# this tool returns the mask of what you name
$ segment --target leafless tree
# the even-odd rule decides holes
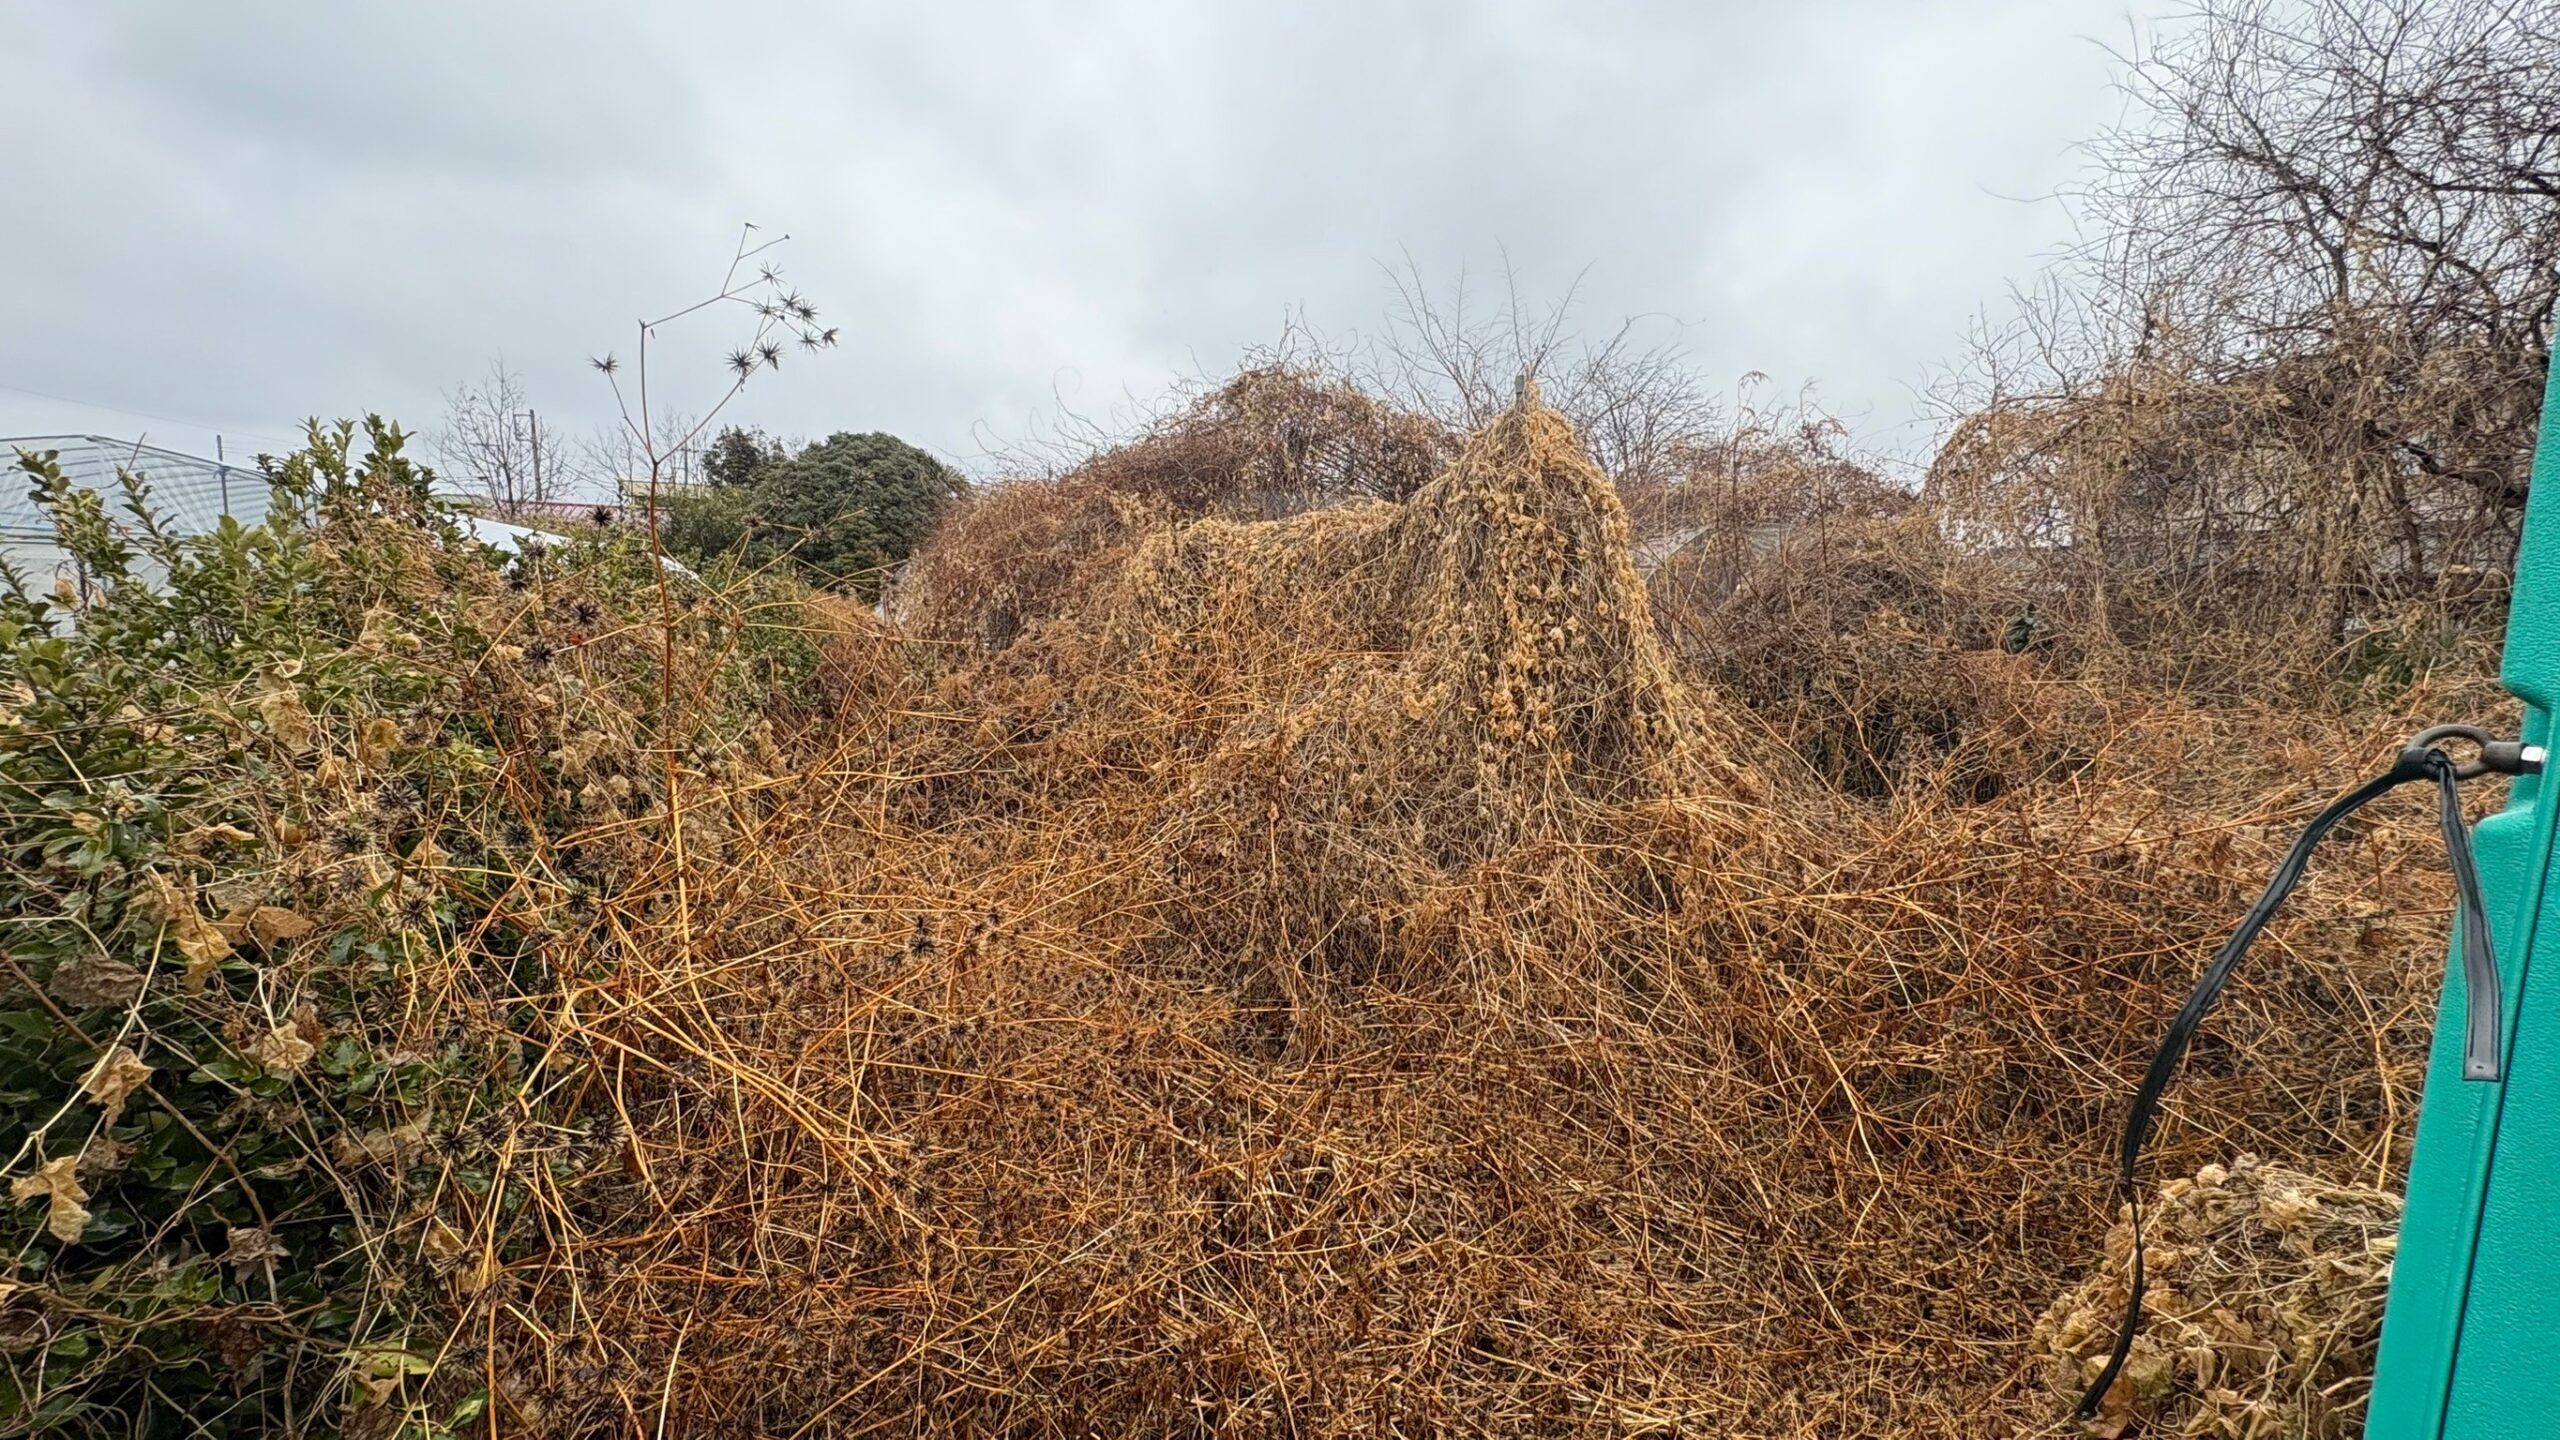
[[[1360,378],[1391,404],[1429,416],[1461,433],[1480,426],[1514,402],[1523,378],[1538,381],[1544,399],[1573,421],[1592,457],[1641,513],[1658,494],[1682,482],[1691,452],[1724,433],[1722,412],[1688,353],[1673,339],[1661,339],[1667,316],[1628,317],[1598,340],[1575,328],[1579,283],[1543,307],[1523,297],[1516,274],[1505,267],[1497,304],[1488,305],[1463,271],[1438,295],[1411,257],[1388,275],[1392,296],[1385,328],[1372,345]]]
[[[649,481],[651,447],[642,445],[618,417],[612,424],[598,429],[580,446],[581,461],[587,472],[607,481],[620,503],[635,508]],[[705,443],[700,437],[701,426],[692,414],[678,410],[656,416],[653,425],[664,488],[685,489],[701,482],[700,462]]]
[[[448,479],[461,486],[501,518],[511,518],[569,491],[573,461],[560,435],[546,427],[532,405],[520,375],[496,357],[483,377],[457,386],[447,394],[446,416],[432,443]]]
[[[1593,459],[1615,482],[1630,506],[1641,511],[1648,498],[1685,482],[1695,467],[1696,452],[1731,433],[1733,426],[1721,405],[1707,393],[1701,373],[1686,351],[1671,343],[1644,343],[1645,320],[1628,319],[1603,342],[1578,345],[1553,366],[1545,398],[1572,421]]]
[[[1543,380],[1565,343],[1577,285],[1543,312],[1534,309],[1520,293],[1516,272],[1504,266],[1502,304],[1486,309],[1463,268],[1443,296],[1435,297],[1417,261],[1408,255],[1402,268],[1386,271],[1392,295],[1386,326],[1375,342],[1365,380],[1390,403],[1430,416],[1462,432],[1479,428],[1512,404],[1523,377]]]
[[[2011,539],[2066,568],[2111,631],[2202,622],[2337,646],[2413,595],[2487,597],[2514,552],[2560,283],[2560,2],[2545,0],[2208,0],[2121,60],[2127,116],[2090,144],[2091,180],[2069,194],[2090,237],[1987,350],[1932,479],[1949,495],[1994,512]]]
[[[2374,413],[2367,440],[2427,474],[2473,488],[2500,505],[2521,501],[2524,476],[2514,462],[2530,444],[2560,274],[2560,7],[2549,0],[2331,0],[2302,6],[2267,0],[2207,0],[2193,21],[2147,55],[2127,56],[2124,83],[2134,115],[2091,147],[2100,174],[2082,196],[2103,237],[2092,257],[2137,346],[2173,332],[2202,358],[2239,368],[2314,351],[2376,350],[2362,377],[2396,389],[2424,384],[2429,369],[2453,360],[2475,395],[2413,414]]]

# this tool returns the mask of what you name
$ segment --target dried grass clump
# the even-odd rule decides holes
[[[1171,922],[1192,936],[1225,935],[1242,954],[1288,953],[1294,936],[1316,941],[1325,968],[1358,975],[1436,971],[1450,960],[1442,906],[1476,867],[1500,861],[1564,866],[1557,883],[1585,883],[1594,857],[1566,848],[1624,824],[1635,801],[1676,803],[1703,830],[1738,830],[1763,784],[1704,739],[1722,723],[1715,708],[1676,679],[1652,629],[1615,496],[1554,411],[1527,407],[1499,419],[1407,504],[1343,506],[1273,523],[1200,522],[1150,539],[1094,613],[1102,651],[1085,662],[1112,694],[1088,695],[1080,724],[1116,738],[1143,732],[1132,709],[1180,693],[1206,709],[1187,776],[1152,828],[1169,849]],[[1296,994],[1295,976],[1278,975],[1273,989]]]
[[[1951,543],[1937,515],[1925,512],[1886,518],[1843,516],[1810,522],[1733,565],[1704,548],[1677,554],[1651,578],[1651,594],[1666,637],[1687,668],[1735,698],[1829,784],[1857,795],[1925,794],[1955,804],[1980,804],[2034,778],[2058,776],[2088,759],[2083,731],[2099,719],[2102,679],[2056,661],[2064,643],[2017,576]]]
[[[1420,807],[1399,815],[1451,843],[1480,828],[1500,847],[1540,808],[1707,785],[1695,739],[1711,712],[1672,675],[1627,553],[1626,521],[1615,495],[1554,411],[1523,407],[1489,425],[1448,471],[1400,507],[1371,503],[1267,523],[1205,522],[1151,538],[1096,609],[1114,665],[1190,671],[1260,651],[1286,668],[1237,738],[1247,747],[1284,735],[1303,758],[1336,749],[1331,781],[1297,787],[1335,803],[1384,787]]]
[[[1054,479],[1016,480],[983,489],[943,523],[890,596],[892,609],[922,637],[1000,650],[1027,627],[1076,607],[1144,534],[1175,519],[1272,518],[1362,499],[1402,500],[1438,472],[1454,451],[1453,440],[1434,421],[1385,405],[1351,383],[1305,367],[1276,363],[1253,368],[1198,397],[1131,443],[1108,449]]]
[[[1058,615],[1124,561],[1135,538],[1169,518],[1158,504],[1117,491],[1078,471],[1054,480],[1014,480],[977,488],[954,506],[883,594],[881,609],[915,636],[969,652],[1001,652],[1027,628]]]
[[[1154,500],[1185,516],[1225,513],[1275,517],[1358,498],[1399,500],[1415,492],[1444,466],[1456,449],[1456,438],[1430,418],[1389,406],[1349,380],[1306,366],[1277,362],[1247,369],[1199,397],[1135,442],[1106,451],[1080,468],[1110,490]]]
[[[2203,1437],[2279,1436],[2331,1440],[2361,1435],[2402,1211],[2397,1193],[2338,1183],[2244,1156],[2165,1184],[2146,1216],[2150,1283],[2144,1302],[2146,1327],[2090,1429],[2101,1436],[2120,1436],[2139,1423],[2145,1434]],[[2107,1235],[2104,1267],[2060,1298],[2037,1323],[2029,1341],[2056,1393],[2074,1401],[2101,1368],[2126,1303],[2132,1233],[2129,1215]]]
[[[505,1429],[550,1434],[1674,1434],[1964,1436],[2035,1433],[2058,1418],[2022,1347],[2028,1325],[2101,1226],[2108,1145],[2155,1025],[2310,804],[2407,726],[2202,710],[2163,696],[2113,696],[2088,715],[2067,781],[2034,771],[1988,804],[1952,808],[1913,792],[1859,804],[1797,772],[1746,710],[1675,675],[1627,556],[1623,515],[1555,415],[1519,409],[1410,499],[1269,521],[1205,520],[1150,536],[1077,602],[1000,652],[929,675],[891,662],[796,770],[739,784],[791,803],[738,810],[733,843],[608,910],[615,963],[562,994],[528,997],[529,1093],[612,1114],[613,1153],[523,1180],[539,1199],[481,1226],[500,1262],[455,1290],[455,1370],[477,1372]],[[2214,1103],[2160,1138],[2165,1165],[2251,1149],[2284,1164],[2380,1168],[2402,1150],[2441,916],[2361,897],[2441,894],[2430,831],[2385,814],[2340,842],[2193,1058]]]
[[[2449,655],[2376,647],[2369,638],[2417,603],[2448,627],[2496,636],[2502,625],[2519,516],[2521,456],[2450,463],[2416,440],[2385,445],[2383,436],[2432,432],[2433,420],[2468,410],[2455,377],[2480,373],[2458,366],[2434,377],[2412,372],[2380,340],[2351,328],[2329,350],[2217,365],[2165,345],[2054,395],[2002,400],[1963,418],[1932,463],[1926,488],[1956,524],[2037,590],[2046,613],[2078,649],[2146,682],[2241,701],[2287,688],[2304,695],[2381,664],[2405,670]]]
[[[1833,418],[1802,407],[1776,414],[1747,410],[1725,429],[1684,439],[1670,449],[1668,474],[1615,473],[1637,534],[1656,548],[1674,543],[1690,581],[1717,594],[1730,590],[1778,537],[1816,526],[1884,520],[1912,514],[1921,507],[1917,497],[1844,449],[1845,429]]]

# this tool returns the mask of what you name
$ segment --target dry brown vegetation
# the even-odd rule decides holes
[[[2542,9],[2351,0],[2307,40],[2213,0],[2194,43],[2133,71],[2167,125],[2119,137],[2082,311],[2040,311],[1964,392],[1923,484],[1888,484],[1816,416],[1718,416],[1673,356],[1413,310],[1388,375],[1261,363],[1069,467],[982,488],[948,516],[878,614],[824,596],[781,613],[756,583],[681,584],[626,544],[502,564],[437,529],[393,466],[329,487],[333,517],[278,539],[276,648],[169,702],[185,741],[44,654],[46,684],[178,755],[207,825],[94,871],[147,898],[182,873],[208,905],[117,908],[114,939],[155,968],[165,937],[228,961],[200,991],[126,963],[132,1053],[222,1117],[147,1242],[91,1231],[139,1122],[93,1105],[102,1046],[65,1011],[40,1099],[91,1139],[32,1128],[24,1246],[0,1308],[23,1434],[74,1385],[125,1385],[91,1414],[166,1419],[161,1377],[243,1387],[230,1434],[282,1412],[362,1435],[1659,1435],[1954,1437],[2056,1435],[2122,1291],[2110,1161],[2130,1088],[2170,1011],[2305,817],[2426,722],[2503,717],[2489,673],[2557,242]],[[2405,1164],[2450,901],[2431,817],[2383,805],[2342,828],[2195,1045],[2152,1151],[2169,1195],[2155,1332],[2102,1421],[2114,1433],[2352,1433],[2392,1188]],[[257,582],[199,586],[215,658]],[[16,750],[49,764],[72,727],[13,715]],[[53,911],[106,914],[88,877],[53,865]],[[76,992],[105,994],[77,926],[54,924]],[[123,811],[65,818],[57,858],[112,830]],[[20,987],[49,1009],[65,992],[51,958]],[[123,603],[138,636],[170,632],[138,587]],[[164,1306],[171,1254],[203,1298]]]
[[[893,591],[887,606],[919,636],[998,650],[1027,626],[1051,618],[1089,591],[1153,523],[1206,517],[1273,518],[1362,498],[1400,500],[1413,493],[1445,464],[1455,445],[1450,431],[1424,416],[1389,406],[1338,375],[1276,356],[1199,395],[1131,442],[1109,446],[1061,475],[1021,478],[981,488],[948,515]]]
[[[546,1433],[1081,1434],[1659,1433],[1961,1435],[2046,1430],[2061,1408],[2024,1341],[2107,1226],[2105,1163],[2128,1083],[2163,1014],[2307,808],[2449,698],[2439,687],[2353,718],[2201,704],[1997,646],[1959,565],[1890,521],[1816,537],[1860,558],[1818,625],[1840,640],[1821,691],[1803,643],[1705,612],[1665,626],[1630,562],[1625,511],[1561,417],[1530,403],[1500,417],[1415,493],[1274,519],[1152,523],[1009,643],[953,650],[845,619],[833,668],[843,697],[806,766],[762,784],[789,797],[605,911],[618,969],[544,1001],[537,1076],[622,1118],[615,1153],[548,1192],[538,1243],[460,1273],[457,1368],[484,1372],[508,1425]],[[2201,1047],[2164,1167],[2251,1153],[2345,1179],[2387,1182],[2405,1145],[2443,915],[2425,826],[2392,818],[2340,846]],[[1836,785],[1819,759],[1842,723],[1864,734],[1864,785]],[[1807,567],[1784,546],[1739,585],[1764,595]],[[1923,687],[1935,719],[1887,719]]]
[[[2397,1192],[2368,1185],[2343,1184],[2243,1157],[2164,1184],[2150,1224],[2150,1263],[2162,1291],[2145,1305],[2151,1328],[2135,1342],[2126,1380],[2095,1430],[2118,1435],[2145,1418],[2164,1436],[2228,1436],[2237,1422],[2257,1425],[2257,1433],[2335,1438],[2360,1432],[2403,1208]],[[2038,1323],[2030,1344],[2046,1357],[2057,1391],[2084,1384],[2090,1357],[2107,1354],[2125,1303],[2133,1227],[2122,1223],[2107,1236],[2109,1266],[2062,1298]]]

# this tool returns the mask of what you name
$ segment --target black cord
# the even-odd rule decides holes
[[[2262,894],[2213,958],[2172,1021],[2134,1097],[2120,1146],[2117,1182],[2130,1211],[2133,1237],[2130,1294],[2110,1357],[2077,1406],[2080,1419],[2092,1418],[2125,1364],[2140,1327],[2146,1278],[2138,1163],[2162,1099],[2204,1017],[2220,997],[2240,959],[2301,879],[2316,846],[2343,819],[2399,785],[2429,778],[2437,781],[2440,825],[2457,886],[2468,1008],[2464,1078],[2494,1082],[2502,1076],[2500,978],[2458,791],[2459,767],[2444,750],[2414,743],[2402,751],[2391,768],[2334,801],[2307,824]]]

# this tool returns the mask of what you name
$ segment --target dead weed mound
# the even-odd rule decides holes
[[[1134,441],[1096,454],[1060,476],[1010,481],[979,491],[943,522],[892,591],[889,605],[922,638],[999,651],[1026,627],[1078,608],[1151,530],[1176,520],[1274,518],[1364,499],[1402,500],[1443,469],[1455,447],[1450,436],[1430,420],[1384,405],[1350,382],[1307,367],[1275,363],[1252,368],[1197,397]]]
[[[1868,798],[1916,791],[1955,805],[1982,803],[2022,784],[2058,779],[2088,759],[2082,733],[2104,708],[2091,698],[2107,681],[2061,650],[2055,630],[2014,572],[1951,542],[1938,514],[1822,516],[1739,558],[1697,545],[1675,555],[1651,576],[1650,593],[1667,640],[1682,664],[1758,718],[1828,785]]]
[[[1212,685],[1244,679],[1251,708],[1220,740],[1229,752],[1281,746],[1309,770],[1298,787],[1325,804],[1380,803],[1363,817],[1375,828],[1419,821],[1439,845],[1482,855],[1508,846],[1573,807],[1661,793],[1753,794],[1744,773],[1698,744],[1717,717],[1676,679],[1656,637],[1641,583],[1628,559],[1626,521],[1613,492],[1555,412],[1530,408],[1504,416],[1474,441],[1454,466],[1404,504],[1333,509],[1274,524],[1202,523],[1151,537],[1098,608],[1107,666],[1121,675]],[[1233,673],[1239,655],[1267,668],[1261,677]]]
[[[526,1090],[607,1105],[623,1124],[611,1163],[543,1177],[539,1243],[459,1299],[508,1426],[546,1433],[1068,1435],[1658,1434],[1976,1436],[2049,1424],[2023,1334],[2101,1225],[2107,1146],[2156,1021],[2324,785],[2388,743],[2382,736],[2131,701],[2092,724],[2069,784],[2027,785],[1989,805],[1857,804],[1754,764],[1759,732],[1673,674],[1626,552],[1623,514],[1555,415],[1524,406],[1411,498],[1264,522],[1205,521],[1148,535],[1089,592],[1000,651],[926,682],[890,656],[876,684],[846,684],[839,745],[787,780],[792,803],[753,813],[719,860],[687,860],[674,901],[614,915],[616,968],[545,1003],[546,1047]],[[2427,826],[2376,823],[2340,845],[2281,933],[2324,963],[2246,976],[2195,1058],[2221,1129],[2163,1135],[2164,1164],[2251,1149],[2295,1163],[2344,1150],[2372,1164],[2398,1125],[2369,1057],[2409,1084],[2439,950],[2428,916],[2388,914],[2356,897],[2435,882]]]
[[[2402,1210],[2401,1197],[2386,1190],[2342,1185],[2244,1156],[2229,1166],[2212,1165],[2163,1186],[2148,1218],[2150,1284],[2143,1303],[2147,1324],[2093,1428],[2100,1435],[2119,1435],[2141,1422],[2147,1434],[2194,1437],[2273,1435],[2329,1440],[2361,1434]],[[2105,1270],[2059,1299],[2035,1326],[2031,1342],[2057,1394],[2075,1400],[2103,1365],[2124,1309],[2132,1235],[2129,1217],[2107,1235]]]

